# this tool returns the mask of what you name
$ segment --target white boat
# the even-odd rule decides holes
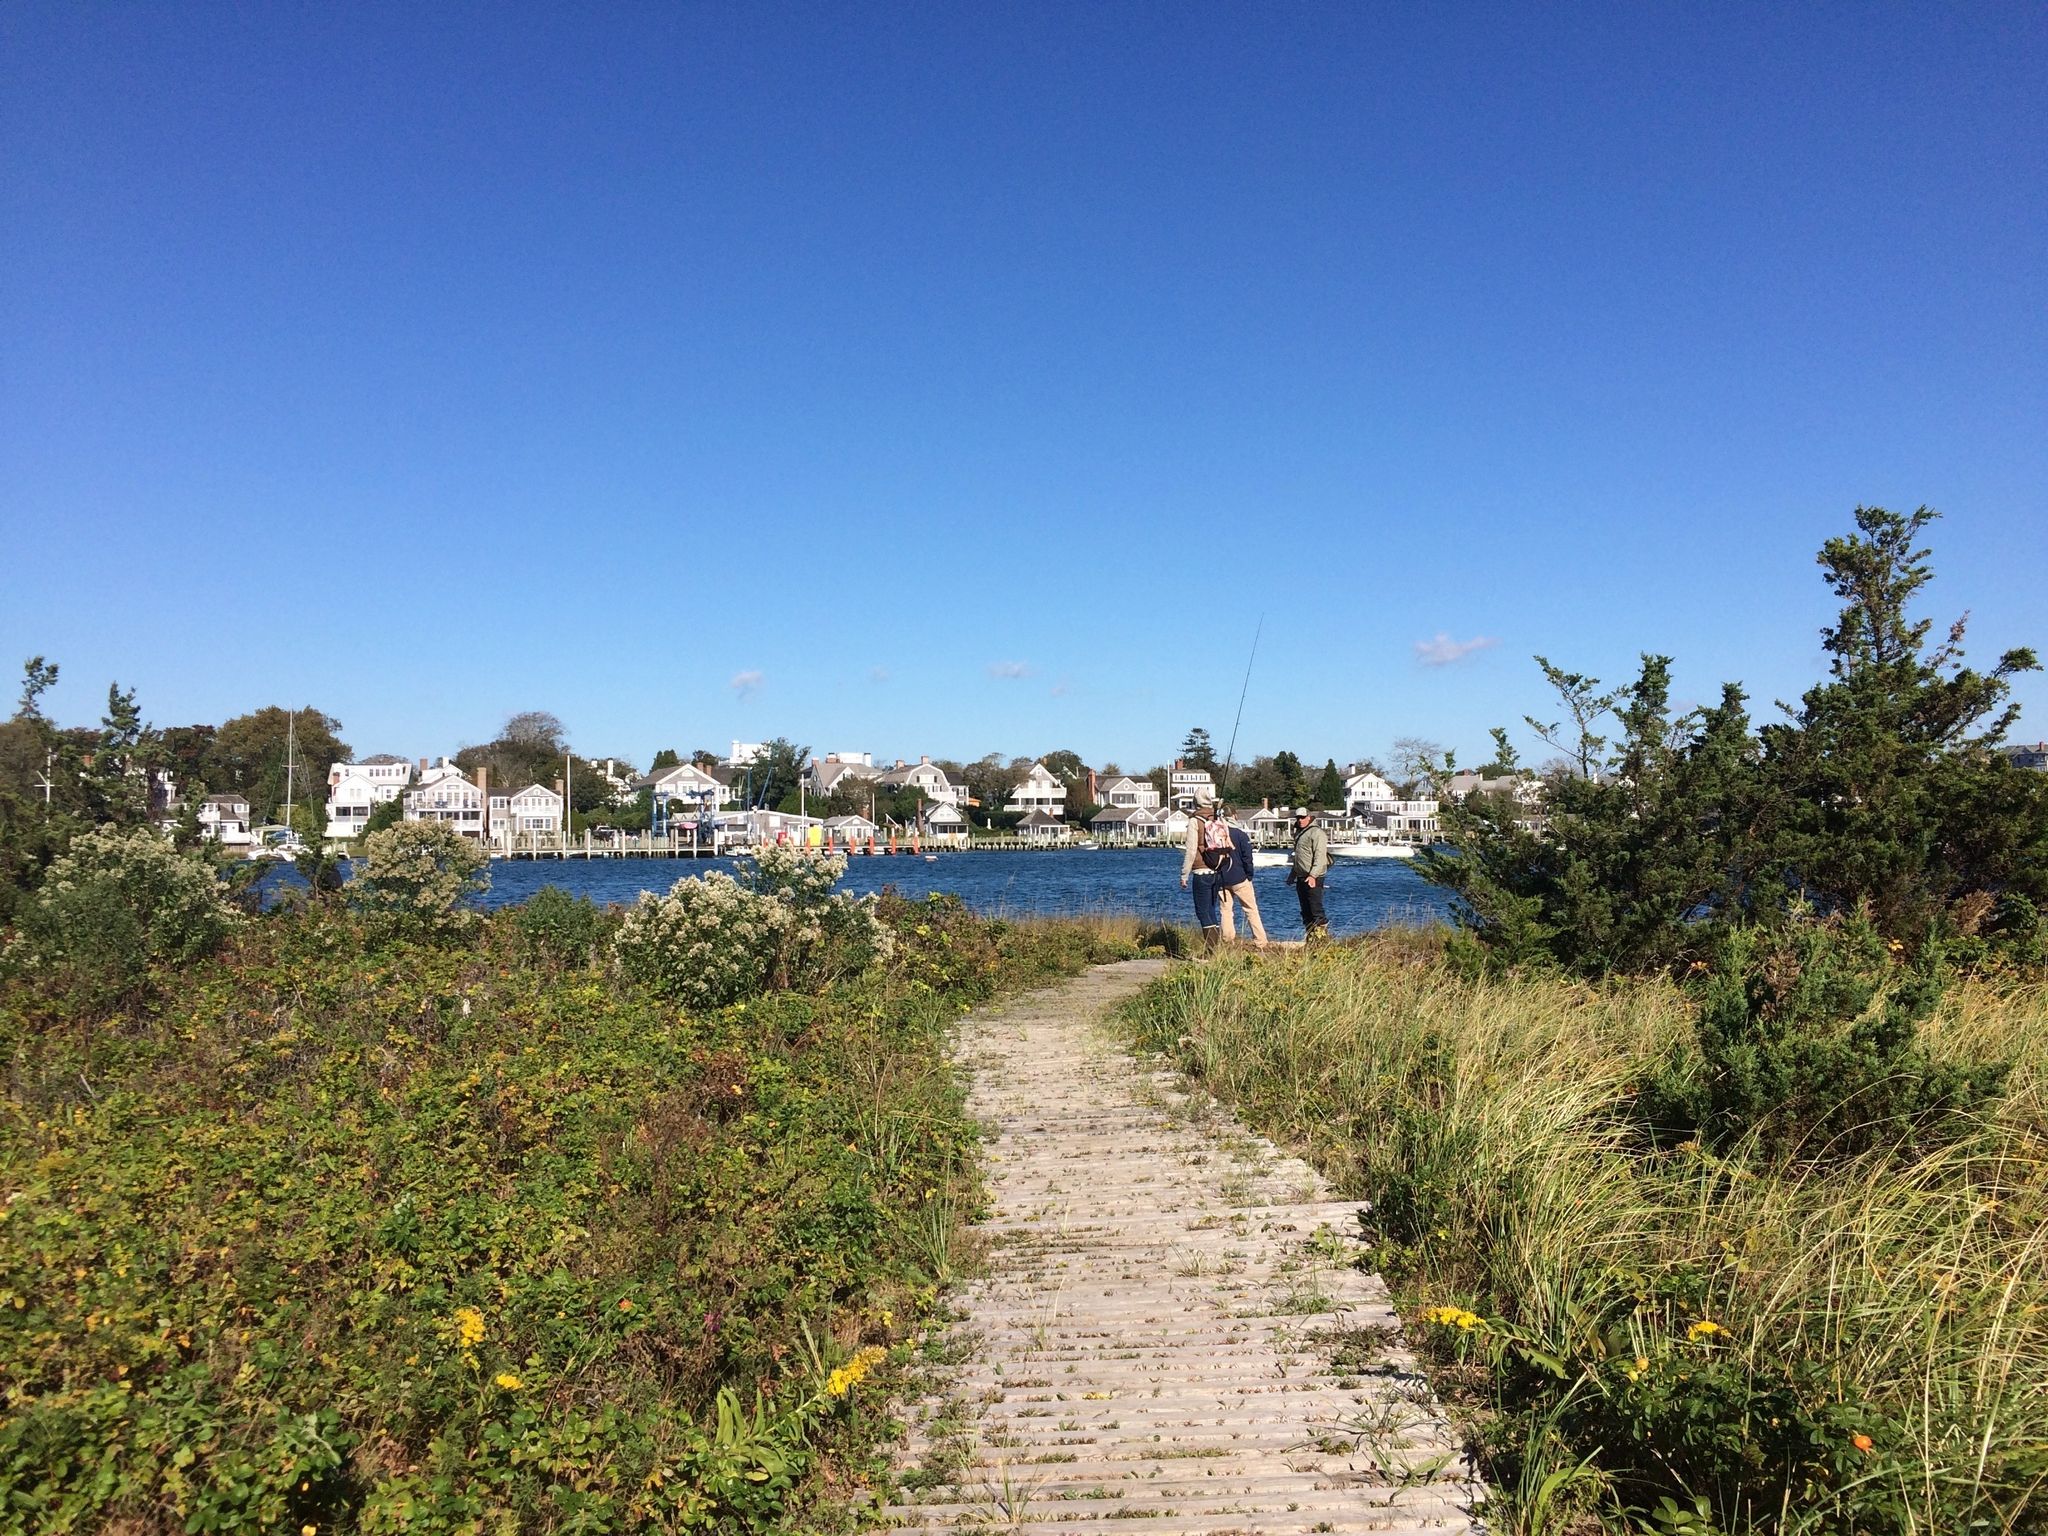
[[[1379,842],[1331,844],[1329,851],[1332,858],[1355,859],[1378,858],[1412,858],[1419,850],[1414,845]],[[1253,856],[1254,869],[1285,868],[1291,863],[1291,851],[1282,849],[1255,849]]]

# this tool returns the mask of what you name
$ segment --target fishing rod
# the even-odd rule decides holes
[[[1221,781],[1218,786],[1218,797],[1222,797],[1226,791],[1231,769],[1234,765],[1234,749],[1257,650],[1263,627],[1263,615],[1261,615],[1256,627],[1235,717],[1226,756],[1226,761]]]

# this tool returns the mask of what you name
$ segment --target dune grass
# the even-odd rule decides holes
[[[2043,1134],[2048,990],[1972,983],[1953,988],[1927,1033],[1936,1054],[2020,1062],[2000,1106],[1961,1140],[1913,1159],[1881,1153],[1825,1163],[1750,1144],[1718,1156],[1693,1143],[1657,1151],[1627,1114],[1636,1087],[1657,1065],[1686,1060],[1693,1010],[1685,991],[1662,980],[1593,987],[1556,980],[1470,980],[1452,974],[1427,935],[1404,934],[1315,951],[1178,968],[1130,1006],[1132,1029],[1269,1133],[1303,1148],[1349,1192],[1367,1199],[1373,1256],[1416,1317],[1444,1389],[1467,1410],[1496,1491],[1488,1516],[1497,1531],[2037,1532],[2048,1522],[2048,1137]]]

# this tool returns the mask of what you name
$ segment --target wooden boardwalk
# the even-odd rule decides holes
[[[1163,969],[1164,961],[1114,965],[965,1023],[961,1050],[973,1074],[971,1108],[990,1130],[989,1272],[966,1289],[928,1390],[906,1410],[912,1425],[902,1452],[906,1492],[890,1518],[911,1530],[1050,1533],[1098,1522],[1158,1534],[1478,1531],[1469,1511],[1478,1490],[1401,1337],[1381,1281],[1354,1268],[1357,1204],[1332,1200],[1316,1172],[1121,1052],[1099,1025],[1103,1011]]]

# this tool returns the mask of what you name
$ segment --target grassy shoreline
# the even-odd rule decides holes
[[[1498,1493],[1490,1515],[1498,1531],[1680,1531],[2037,1532],[2048,1523],[2048,1102],[2048,992],[2038,985],[1957,987],[1926,1031],[1936,1055],[2021,1062],[1998,1109],[1965,1140],[1903,1162],[1874,1155],[1817,1166],[1783,1164],[1756,1147],[1715,1155],[1695,1143],[1658,1151],[1629,1120],[1629,1098],[1653,1068],[1683,1055],[1693,1002],[1673,984],[1460,979],[1429,936],[1389,934],[1357,945],[1175,969],[1128,1010],[1129,1028],[1268,1134],[1304,1150],[1349,1193],[1372,1201],[1366,1232],[1450,1395],[1466,1408]]]
[[[974,1003],[1062,976],[1134,947],[1117,925],[998,924],[938,901],[883,904],[896,946],[888,965],[815,994],[773,993],[698,1014],[681,1011],[607,968],[601,934],[572,959],[538,945],[509,910],[457,945],[382,940],[338,908],[276,914],[248,926],[220,956],[157,977],[146,1003],[90,1012],[18,985],[0,991],[0,1041],[8,1071],[0,1130],[0,1532],[830,1530],[851,1528],[882,1421],[861,1404],[865,1378],[907,1347],[945,1276],[976,1186],[973,1135],[945,1049],[952,1021]]]

